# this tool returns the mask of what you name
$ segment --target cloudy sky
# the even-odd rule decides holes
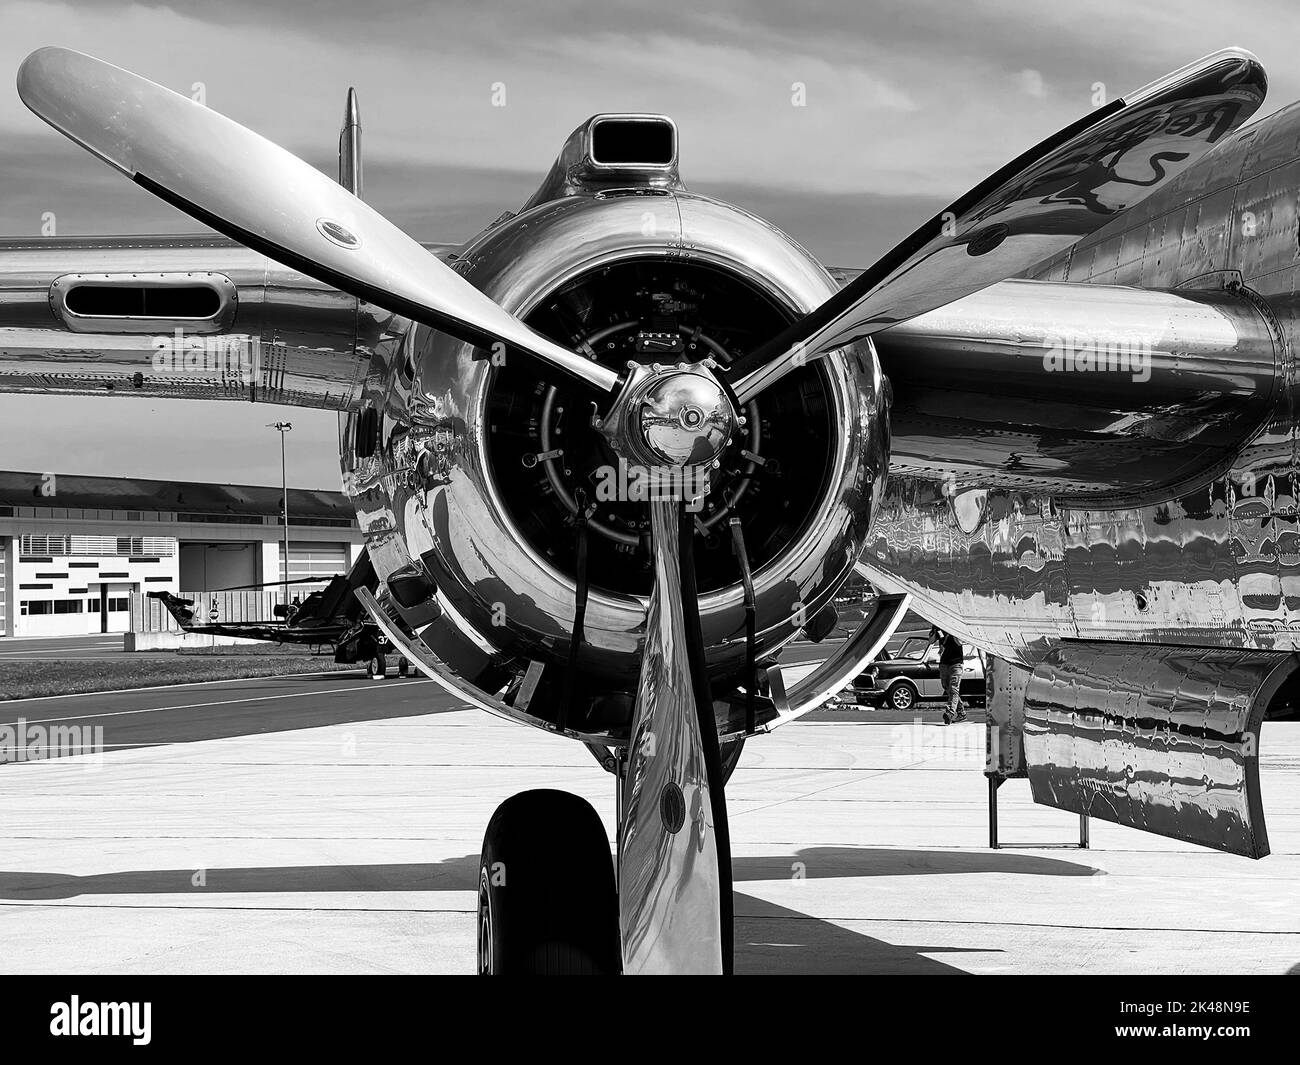
[[[462,240],[529,195],[570,130],[598,111],[662,111],[680,124],[682,176],[690,188],[737,202],[782,226],[830,264],[866,265],[926,217],[1016,154],[1090,109],[1098,83],[1109,99],[1229,43],[1255,50],[1271,75],[1268,111],[1300,98],[1295,0],[1226,4],[1219,0],[1107,0],[1052,4],[983,0],[715,0],[494,2],[490,0],[227,0],[162,4],[80,0],[73,4],[0,1],[0,71],[15,72],[25,54],[48,43],[84,50],[189,95],[200,82],[208,104],[334,173],[338,129],[347,86],[359,89],[365,138],[367,199],[420,240]],[[271,483],[279,480],[274,407],[0,397],[0,465],[8,469]],[[0,235],[38,235],[44,212],[54,212],[59,235],[189,232],[198,228],[44,126],[7,87],[0,97]],[[338,487],[334,416],[294,410],[290,481],[310,487]]]

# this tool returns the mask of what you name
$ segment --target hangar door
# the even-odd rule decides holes
[[[179,548],[179,591],[191,593],[250,586],[256,583],[260,557],[259,544],[252,542],[206,543],[181,541]]]
[[[335,575],[346,574],[350,569],[347,543],[298,542],[290,541],[290,555],[287,579],[291,581],[302,579],[316,579],[320,584],[311,583],[297,586],[294,594],[304,594],[323,586]],[[285,579],[284,564],[284,546],[280,544],[280,580]]]

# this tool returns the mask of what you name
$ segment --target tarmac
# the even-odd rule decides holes
[[[123,633],[110,634],[92,634],[56,637],[8,637],[0,640],[0,661],[65,660],[96,659],[119,657],[123,652]]]
[[[424,679],[372,681],[349,672],[0,703],[0,731],[63,728],[103,746],[89,755],[0,764],[0,973],[470,973],[475,967],[475,876],[483,830],[496,804],[518,790],[561,787],[589,798],[613,832],[613,781],[578,744],[469,710]],[[825,712],[750,741],[728,789],[734,860],[738,973],[1283,973],[1300,969],[1300,909],[1294,904],[1300,849],[1300,722],[1266,722],[1261,739],[1261,774],[1272,855],[1256,863],[1093,820],[1090,850],[1077,850],[1078,818],[1030,803],[1027,781],[1009,781],[1000,792],[1003,850],[988,850],[982,725],[939,727],[936,709],[915,713]]]

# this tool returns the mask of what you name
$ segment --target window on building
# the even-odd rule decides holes
[[[110,597],[108,609],[111,611],[129,611],[130,607],[130,596],[124,597]]]
[[[51,614],[53,613],[53,601],[49,600],[26,600],[20,602],[20,615],[25,616],[33,616]]]
[[[83,605],[80,599],[74,600],[55,600],[53,603],[53,614],[79,614],[83,612]]]
[[[37,536],[24,534],[19,539],[19,548],[21,556],[33,556],[49,562],[54,556],[111,557],[117,556],[140,557],[173,557],[177,550],[177,541],[170,537],[118,537],[74,534],[54,536]]]

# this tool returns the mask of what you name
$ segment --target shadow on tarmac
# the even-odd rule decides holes
[[[477,882],[479,856],[467,855],[438,863],[341,866],[265,867],[214,869],[144,870],[84,875],[0,871],[0,899],[30,902],[63,900],[92,895],[259,893],[473,891]],[[932,954],[997,951],[890,943],[737,891],[734,897],[736,971],[742,973],[912,973],[963,974],[962,969],[927,956]],[[824,848],[819,858],[808,852],[810,876],[896,875],[909,872],[1038,872],[1048,875],[1088,875],[1092,870],[1075,872],[1052,868],[1072,863],[1039,858],[1042,868],[1026,867],[1036,860],[1022,855],[977,855],[861,849]],[[736,881],[783,878],[788,874],[788,861],[777,859],[742,859],[736,863]],[[939,867],[944,858],[954,860],[945,870]],[[840,852],[854,850],[852,858]]]
[[[249,679],[246,686],[232,686],[214,696],[210,689],[197,694],[182,688],[139,692],[138,699],[153,698],[160,706],[122,704],[125,711],[107,711],[91,702],[0,703],[0,725],[14,725],[21,717],[27,730],[52,722],[61,729],[102,727],[102,746],[106,752],[268,734],[398,718],[428,716],[457,710],[461,705],[434,683],[423,678],[372,680],[349,670],[323,676]],[[285,699],[285,680],[303,689],[300,695]],[[378,698],[361,701],[353,697],[358,693],[374,693]],[[27,761],[43,760],[32,754]]]
[[[30,902],[62,900],[94,895],[265,893],[474,891],[477,884],[479,856],[472,854],[433,863],[157,870],[142,870],[83,875],[0,870],[0,899]],[[737,972],[898,973],[962,974],[964,970],[927,956],[938,953],[987,953],[1000,948],[977,949],[890,943],[737,891],[734,898]],[[1088,876],[1100,874],[1095,868],[1064,860],[1009,853],[830,847],[799,850],[795,855],[737,859],[732,865],[735,882],[785,880],[799,872],[808,879],[970,873],[1009,873],[1050,876]]]
[[[0,870],[0,899],[25,901],[60,900],[89,895],[150,894],[471,891],[477,888],[479,855],[471,854],[434,863],[216,868],[199,871],[192,868],[172,870],[138,870],[83,875]],[[733,879],[736,883],[786,880],[794,878],[819,879],[966,873],[1008,873],[1024,875],[1067,876],[1105,875],[1094,867],[1063,860],[1002,852],[965,852],[884,848],[806,848],[791,856],[734,859]]]

